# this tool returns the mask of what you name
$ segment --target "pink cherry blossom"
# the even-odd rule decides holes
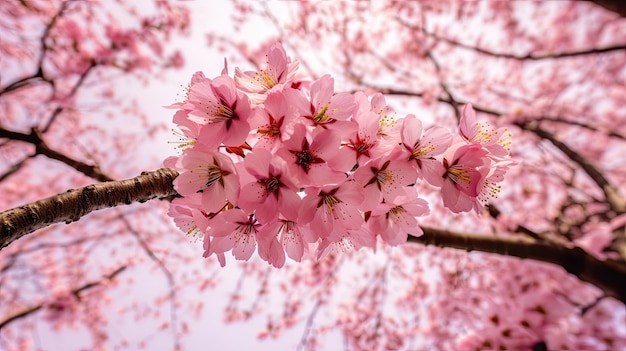
[[[472,105],[468,104],[463,107],[459,125],[459,133],[463,138],[469,142],[477,142],[490,151],[490,154],[496,157],[502,157],[509,154],[510,144],[509,138],[512,136],[507,130],[507,128],[500,128],[496,130],[487,123],[477,122],[475,112]]]
[[[394,143],[386,143],[384,139],[379,135],[380,123],[380,117],[378,113],[373,111],[367,96],[360,91],[355,94],[355,100],[359,106],[352,119],[357,125],[356,131],[347,137],[348,141],[347,146],[353,150],[356,157],[355,162],[360,165],[370,159],[379,157],[389,152],[391,148],[395,147]]]
[[[219,211],[227,202],[236,203],[239,195],[239,182],[236,170],[231,159],[220,153],[200,151],[197,147],[185,150],[178,162],[182,168],[180,169],[181,173],[174,181],[174,187],[181,195],[186,196],[202,191],[202,210],[207,213]]]
[[[251,100],[255,103],[263,103],[268,93],[285,85],[292,81],[300,64],[297,60],[292,61],[287,55],[283,47],[280,43],[275,43],[270,48],[266,58],[266,68],[255,71],[249,71],[243,72],[237,67],[234,76],[238,88],[247,93]]]
[[[429,212],[428,203],[424,200],[417,197],[417,192],[414,187],[404,187],[404,195],[395,197],[392,201],[381,203],[371,211],[371,216],[367,222],[372,233],[379,234],[384,241],[391,245],[398,245],[406,242],[408,234],[415,236],[419,236],[423,234],[422,230],[418,225],[416,217],[427,215]]]
[[[270,257],[269,251],[276,250],[276,243],[280,243],[282,251],[287,253],[287,256],[295,261],[300,262],[304,254],[305,248],[304,232],[306,229],[295,221],[289,220],[281,219],[268,224],[263,227],[259,242],[259,252],[261,257],[265,256]],[[262,251],[269,253],[261,254]],[[275,254],[276,257],[280,257],[280,255]]]
[[[214,253],[223,253],[232,250],[232,255],[238,260],[248,260],[252,255],[256,248],[256,236],[260,225],[256,220],[253,215],[247,215],[241,210],[236,208],[222,212],[209,222],[209,226],[206,230],[205,239],[205,257]]]
[[[296,105],[303,119],[303,123],[312,126],[333,129],[343,137],[353,134],[355,126],[347,121],[352,116],[355,111],[357,106],[353,95],[346,93],[334,94],[334,79],[328,75],[324,75],[311,83],[309,91],[310,96],[306,103],[302,103],[303,99],[289,98],[300,104]],[[289,94],[303,94],[299,91],[291,90]]]
[[[480,212],[480,205],[477,198],[479,195],[479,184],[484,177],[489,169],[484,166],[489,166],[489,160],[485,156],[489,153],[477,143],[463,145],[457,148],[450,160],[444,154],[443,164],[445,171],[443,175],[443,184],[441,192],[444,205],[455,212],[461,212],[473,209]]]
[[[363,201],[363,194],[359,185],[352,181],[346,181],[338,186],[327,186],[320,188],[311,188],[307,189],[307,194],[303,199],[302,205],[299,212],[299,222],[303,224],[309,223],[312,231],[321,238],[325,238],[336,230],[338,231],[350,229],[358,229],[363,223],[363,217],[356,207]]]
[[[390,155],[380,157],[365,164],[357,169],[353,174],[353,178],[363,189],[365,199],[359,208],[366,210],[374,208],[382,201],[390,202],[397,197],[405,194],[404,187],[415,183],[417,177],[417,173],[410,163],[405,159],[401,157],[402,153],[398,150]]]
[[[204,236],[204,232],[202,230],[208,226],[208,219],[205,213],[200,210],[202,207],[202,193],[194,193],[181,198],[175,198],[172,202],[169,208],[168,214],[173,220],[177,227],[187,234],[187,236],[194,238],[200,238]]]
[[[297,188],[285,174],[287,167],[284,160],[273,157],[267,150],[261,149],[257,149],[246,155],[244,161],[245,169],[251,176],[251,181],[242,186],[241,193],[237,204],[243,209],[249,212],[254,212],[257,218],[264,223],[277,219],[279,214],[292,218],[296,217],[298,208],[301,200],[296,192]]]
[[[249,120],[251,127],[257,131],[253,136],[258,141],[250,143],[256,148],[263,148],[275,152],[280,146],[282,141],[287,139],[291,136],[293,124],[295,123],[297,110],[292,106],[293,102],[287,99],[283,91],[273,91],[267,95],[262,108],[255,114]],[[292,95],[294,97],[304,99],[301,95]]]
[[[410,160],[414,160],[416,168],[420,171],[419,176],[422,177],[431,184],[437,186],[442,186],[442,179],[441,175],[443,168],[441,162],[434,157],[441,154],[448,148],[452,142],[452,135],[446,129],[439,127],[433,127],[423,132],[422,122],[413,115],[409,114],[403,119],[401,128],[402,142]]]
[[[284,266],[286,259],[284,246],[278,241],[278,235],[264,235],[260,233],[258,241],[258,251],[259,257],[270,264],[276,268],[280,268]]]
[[[200,131],[201,138],[209,147],[217,147],[222,143],[227,146],[238,146],[244,143],[250,131],[248,120],[253,111],[248,97],[236,89],[233,79],[225,75],[221,75],[212,80],[207,79],[194,84],[190,88],[188,101],[194,108],[189,112],[189,118],[199,124],[203,125]]]
[[[355,229],[341,229],[335,230],[321,240],[317,250],[317,258],[320,259],[331,253],[336,254],[343,254],[353,252],[365,247],[375,249],[376,243],[376,237],[367,227],[363,226]]]
[[[283,147],[276,153],[286,161],[288,168],[286,174],[298,187],[314,185],[337,184],[341,182],[346,178],[344,172],[348,171],[352,166],[350,160],[346,160],[339,152],[340,141],[339,136],[330,130],[322,130],[314,136],[310,143],[306,131],[305,126],[301,124],[296,124],[294,130],[292,137],[283,143]]]

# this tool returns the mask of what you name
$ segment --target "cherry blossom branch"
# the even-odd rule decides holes
[[[541,128],[535,120],[530,122],[516,123],[518,127],[534,134],[541,138],[549,141],[572,161],[580,166],[583,170],[598,186],[604,194],[607,202],[616,214],[621,214],[626,212],[626,204],[619,194],[616,187],[595,167],[591,161],[572,149],[566,144],[557,139],[553,134]],[[394,95],[418,97],[422,97],[423,93],[399,89],[380,87],[373,85],[368,85],[369,88],[375,89],[386,95]],[[473,105],[475,111],[499,117],[504,114],[479,106]],[[456,100],[439,97],[436,99],[440,102],[448,104],[456,109],[462,102]]]
[[[0,90],[0,96],[29,85],[31,82],[38,81],[42,81],[51,84],[51,81],[44,77],[43,72],[40,67],[35,74],[25,77],[23,77],[9,84]]]
[[[535,120],[571,125],[579,127],[595,132],[606,133],[607,136],[624,140],[626,140],[626,135],[623,135],[618,132],[614,130],[602,130],[601,128],[578,121],[564,119],[556,117],[547,116],[543,116]]]
[[[46,53],[48,51],[49,47],[46,42],[51,29],[56,23],[59,17],[61,17],[68,5],[69,1],[61,4],[58,11],[50,20],[46,26],[40,40],[41,48],[41,53],[39,54],[37,66],[37,72],[36,72],[30,76],[20,78],[1,89],[0,90],[0,95],[16,90],[28,85],[33,81],[41,80],[54,86],[53,82],[45,77],[42,68]]]
[[[7,130],[0,127],[0,138],[5,138],[29,143],[35,145],[36,149],[36,154],[41,154],[46,156],[49,158],[62,162],[87,176],[103,182],[113,180],[112,178],[103,173],[101,169],[96,165],[90,165],[72,158],[49,147],[43,139],[43,135],[38,129],[34,128],[32,129],[30,134],[26,134]]]
[[[82,85],[85,81],[89,74],[98,64],[93,60],[91,60],[88,66],[82,74],[81,74],[76,82],[69,92],[66,97],[71,97],[75,95],[78,90]],[[47,132],[50,128],[56,119],[66,108],[59,106],[58,105],[52,113],[48,121],[42,130],[43,133]]]
[[[626,49],[626,45],[622,44],[618,44],[600,48],[594,48],[583,50],[557,53],[537,54],[529,53],[525,55],[518,55],[506,53],[495,52],[478,47],[466,44],[453,39],[448,38],[429,31],[422,27],[417,25],[411,24],[400,18],[397,18],[400,23],[409,28],[420,31],[426,35],[436,40],[464,49],[473,51],[477,53],[493,57],[517,60],[521,61],[530,60],[534,60],[557,59],[571,57],[582,56],[612,52],[622,52]]]
[[[100,209],[176,195],[172,182],[179,175],[175,170],[164,168],[151,172],[146,172],[135,178],[92,185],[80,189],[76,189],[20,207],[0,213],[0,248],[4,248],[14,241],[35,230],[55,223],[76,221],[88,213]],[[470,251],[474,250],[546,262],[558,265],[581,280],[593,284],[610,296],[626,302],[626,266],[616,261],[607,260],[602,262],[579,247],[569,247],[527,239],[460,233],[425,227],[423,237],[409,237],[409,242],[460,249]]]
[[[144,202],[151,199],[171,196],[176,194],[172,184],[178,173],[171,169],[162,168],[156,171],[144,173],[137,177],[125,180],[108,182],[91,185],[78,189],[74,189],[60,194],[0,213],[0,250],[21,237],[36,230],[55,223],[64,222],[68,223],[79,220],[82,216],[97,210],[137,202]]]
[[[535,240],[454,232],[428,227],[422,227],[424,234],[419,237],[409,236],[408,241],[421,244],[460,249],[469,252],[473,250],[547,262],[563,267],[566,271],[581,280],[594,285],[602,290],[607,295],[626,303],[626,284],[622,283],[626,280],[626,266],[617,261],[607,260],[603,261],[593,256],[579,247],[569,247],[534,241]]]
[[[83,285],[70,291],[72,295],[76,296],[78,298],[82,292],[98,286],[102,284],[106,281],[110,281],[125,270],[128,267],[123,266],[104,276],[102,279],[90,282]],[[16,320],[27,316],[44,308],[45,304],[43,303],[38,305],[32,306],[14,314],[1,321],[0,322],[0,329],[4,328],[8,324]]]
[[[551,133],[541,128],[537,122],[527,122],[523,123],[516,123],[516,125],[525,130],[532,132],[541,138],[549,141],[562,152],[571,160],[580,166],[592,179],[600,188],[604,193],[607,201],[611,207],[612,210],[619,214],[626,212],[626,205],[624,201],[619,195],[618,191],[591,162],[591,161],[570,148],[564,143],[559,140]]]

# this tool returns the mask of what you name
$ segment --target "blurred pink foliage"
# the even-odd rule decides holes
[[[263,2],[233,1],[232,31],[206,34],[209,45],[222,50],[235,70],[212,79],[196,73],[176,110],[174,121],[181,131],[182,155],[168,160],[168,166],[180,165],[191,149],[211,149],[212,175],[238,174],[240,183],[224,193],[223,212],[212,218],[202,210],[204,194],[190,194],[169,204],[156,201],[93,213],[76,223],[46,227],[15,242],[0,251],[0,347],[7,350],[70,349],[194,349],[193,336],[208,333],[196,320],[222,310],[223,322],[266,321],[256,336],[263,340],[285,338],[299,350],[336,349],[337,335],[349,350],[543,350],[618,350],[626,348],[626,311],[623,303],[554,264],[404,242],[408,233],[426,236],[429,227],[462,234],[479,233],[495,242],[512,238],[553,247],[579,248],[610,264],[626,265],[625,197],[626,147],[626,19],[588,1],[474,2],[449,1]],[[134,176],[159,162],[145,160],[136,150],[158,131],[168,130],[123,96],[127,82],[147,83],[189,60],[187,53],[169,47],[176,36],[189,34],[192,3],[157,1],[152,3],[57,1],[3,1],[0,8],[0,206],[2,210],[91,183]],[[320,223],[314,213],[301,214],[290,201],[260,210],[258,220],[249,214],[277,192],[299,204],[299,186],[307,187],[308,207],[345,198],[368,226],[333,222],[340,232],[303,225],[299,222]],[[356,162],[355,181],[360,188],[380,173],[405,174],[406,164],[398,155],[404,155],[415,175],[415,185],[400,192],[393,184],[367,185],[360,204],[353,185],[337,182]],[[224,265],[230,244],[224,239],[256,232],[258,259]],[[220,287],[233,285],[225,307],[194,297]],[[519,164],[507,170],[484,166],[508,151]],[[174,228],[179,226],[193,241],[204,237],[213,220],[223,229],[200,247]],[[245,259],[252,254],[249,241],[242,241],[234,256]],[[316,168],[317,158],[333,162],[314,177],[303,170]],[[451,180],[466,175],[479,182],[460,188]],[[453,161],[470,166],[477,172],[459,173]],[[265,38],[250,40],[260,27],[268,31]],[[199,258],[203,251],[217,254],[217,260]],[[294,164],[294,154],[315,156]],[[212,77],[222,68],[207,62]],[[447,206],[469,212],[453,215]],[[277,271],[262,260],[284,267]],[[234,123],[234,113],[245,117]],[[274,44],[281,42],[286,56]]]

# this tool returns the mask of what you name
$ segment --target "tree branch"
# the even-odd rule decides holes
[[[97,210],[135,202],[144,202],[151,199],[170,196],[175,194],[172,183],[178,173],[171,169],[163,168],[153,172],[145,173],[137,177],[127,180],[106,182],[68,191],[45,199],[0,213],[0,250],[21,237],[36,230],[55,223],[64,222],[68,223],[79,220],[82,216]]]
[[[409,236],[408,242],[459,249],[467,251],[478,251],[541,261],[555,264],[562,267],[569,273],[581,280],[594,285],[603,291],[607,295],[626,303],[626,266],[616,261],[608,260],[603,261],[593,256],[579,247],[569,247],[534,241],[535,240],[453,232],[429,227],[422,227],[424,234],[419,237]]]
[[[398,22],[411,29],[420,31],[426,35],[434,39],[462,49],[473,51],[480,54],[497,58],[512,59],[512,60],[525,61],[529,60],[534,61],[550,59],[556,59],[572,57],[592,55],[612,52],[621,53],[626,49],[626,45],[622,44],[617,44],[600,48],[593,48],[576,51],[570,51],[554,53],[536,54],[530,53],[523,55],[517,55],[508,53],[496,52],[463,43],[456,40],[445,37],[429,31],[422,27],[417,25],[411,24],[402,19],[397,17]],[[626,5],[621,6],[626,8]],[[597,2],[602,2],[601,0]]]
[[[88,213],[99,209],[137,202],[144,202],[151,199],[168,197],[176,195],[172,181],[179,175],[175,170],[163,168],[156,171],[144,173],[140,176],[126,180],[102,183],[73,190],[27,205],[0,213],[0,249],[32,231],[54,223],[76,221]],[[570,247],[527,239],[459,233],[426,227],[422,237],[408,237],[410,242],[460,249],[469,251],[473,250],[546,262],[558,265],[581,280],[592,284],[603,290],[605,294],[626,303],[626,265],[610,260],[603,261],[591,255],[579,247]]]
[[[122,272],[128,267],[122,266],[111,273],[105,276],[100,280],[90,282],[70,291],[74,296],[79,297],[81,292],[92,288],[102,284],[106,280],[110,281],[116,276]],[[0,330],[10,323],[16,320],[27,316],[44,308],[44,304],[40,304],[25,309],[8,317],[0,322]]]
[[[0,138],[5,138],[29,143],[35,145],[36,149],[36,154],[40,154],[61,162],[94,179],[104,182],[114,180],[103,173],[101,169],[96,165],[90,165],[72,158],[49,147],[43,139],[43,135],[38,129],[34,128],[32,129],[30,134],[15,132],[0,128]]]
[[[556,118],[543,116],[538,118],[534,121],[515,123],[521,129],[532,133],[541,138],[549,141],[572,161],[580,166],[583,171],[595,182],[605,195],[606,201],[616,215],[622,214],[626,212],[626,203],[620,196],[616,187],[595,167],[591,161],[579,153],[575,151],[566,144],[557,139],[553,134],[540,127],[537,120],[549,119],[552,121]],[[416,97],[423,97],[423,93],[406,90],[381,87],[374,85],[368,85],[368,87],[376,90],[386,95],[392,95]],[[475,111],[491,115],[497,117],[503,116],[505,114],[493,110],[476,105],[472,105]],[[446,103],[456,109],[460,105],[466,104],[465,103],[454,99],[450,99],[443,97],[438,97],[437,100],[442,103]],[[451,91],[447,91],[448,96]]]

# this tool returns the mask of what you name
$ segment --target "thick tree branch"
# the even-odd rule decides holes
[[[82,216],[97,210],[137,202],[143,202],[155,198],[167,197],[175,194],[172,183],[178,173],[171,169],[164,168],[153,172],[145,173],[137,177],[127,180],[107,182],[88,186],[78,189],[71,190],[45,199],[0,213],[0,250],[21,237],[36,230],[55,223],[64,222],[68,223],[79,220]]]
[[[0,249],[32,231],[54,223],[76,221],[85,214],[96,210],[136,202],[144,202],[151,199],[168,197],[176,195],[172,181],[179,175],[175,170],[163,168],[128,180],[108,182],[73,190],[27,205],[0,213]],[[626,266],[620,262],[608,260],[604,261],[598,259],[578,247],[568,247],[547,242],[541,242],[531,239],[526,239],[458,233],[426,227],[422,237],[409,237],[409,242],[460,249],[470,251],[474,250],[541,261],[558,265],[581,280],[592,284],[603,290],[605,294],[626,303]]]
[[[85,284],[72,290],[71,289],[71,293],[78,298],[80,298],[80,294],[84,291],[95,287],[102,284],[106,281],[110,281],[116,276],[121,273],[128,267],[123,266],[104,276],[101,280],[93,281]],[[27,316],[44,308],[45,306],[44,304],[40,304],[25,309],[8,317],[5,319],[0,321],[0,330],[10,323],[16,320]]]
[[[66,155],[55,150],[49,147],[43,139],[43,135],[38,129],[34,128],[32,129],[30,134],[26,134],[7,130],[0,127],[0,138],[5,138],[25,142],[35,145],[36,149],[36,154],[40,154],[63,163],[92,178],[104,182],[114,180],[103,173],[101,169],[96,165],[90,165],[80,161],[71,158]]]
[[[609,260],[603,261],[591,255],[579,247],[569,247],[534,241],[536,240],[453,232],[429,227],[422,227],[424,235],[417,237],[409,236],[408,241],[428,245],[453,248],[469,251],[478,251],[548,262],[562,267],[569,273],[584,281],[592,284],[601,289],[607,295],[626,303],[626,266],[618,262]]]

